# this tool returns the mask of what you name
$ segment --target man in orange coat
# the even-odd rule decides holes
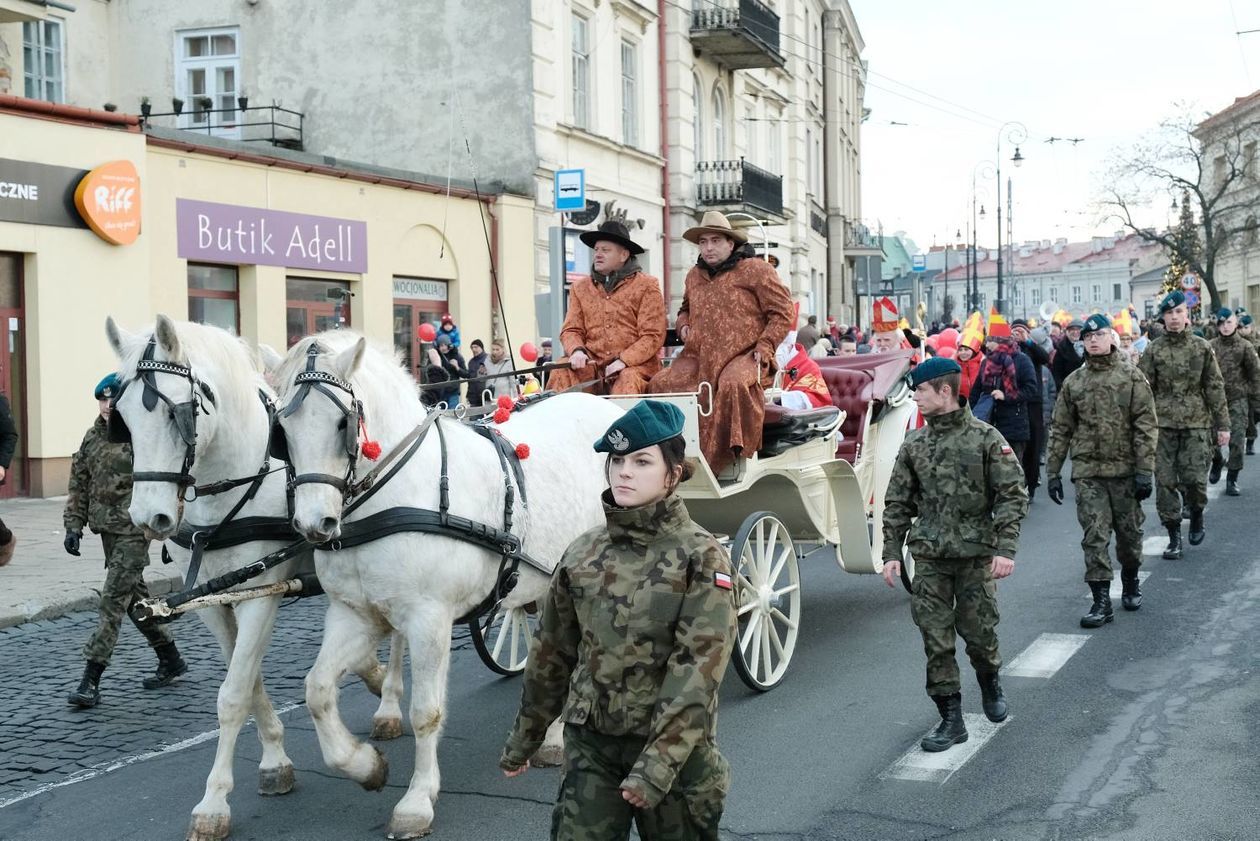
[[[764,412],[764,388],[770,383],[776,352],[794,323],[795,315],[789,292],[771,265],[747,249],[747,235],[734,228],[720,212],[706,212],[700,225],[687,230],[682,237],[700,247],[699,260],[686,276],[684,298],[675,324],[685,348],[671,366],[653,378],[650,387],[652,393],[696,392],[701,382],[709,382],[714,389],[712,413],[700,418],[700,443],[705,459],[715,473],[720,473],[740,455],[751,456],[761,447]]]
[[[667,324],[665,307],[658,280],[642,271],[636,259],[645,250],[630,239],[628,229],[620,222],[611,219],[594,231],[583,232],[579,238],[595,251],[591,275],[573,283],[570,291],[568,311],[559,337],[570,367],[554,371],[548,378],[548,390],[561,391],[574,385],[599,378],[606,381],[596,388],[618,395],[640,394],[646,391],[648,380],[661,369],[659,354],[663,346]]]

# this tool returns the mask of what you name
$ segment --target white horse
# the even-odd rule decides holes
[[[270,415],[262,397],[275,397],[261,375],[259,362],[242,341],[217,328],[190,323],[178,324],[159,314],[154,330],[137,335],[126,334],[109,318],[106,324],[107,336],[120,360],[120,376],[127,384],[114,409],[132,435],[135,473],[193,474],[198,485],[256,475],[263,466],[269,440]],[[197,841],[226,838],[231,824],[227,796],[233,787],[232,764],[237,737],[250,711],[254,714],[262,747],[258,790],[265,795],[287,794],[294,786],[293,766],[283,747],[284,728],[264,690],[260,669],[271,635],[281,597],[276,596],[197,611],[218,641],[228,668],[218,695],[219,744],[203,798],[193,811],[188,837]],[[175,534],[181,518],[179,483],[168,480],[135,481],[129,512],[133,521],[153,539],[166,540]],[[389,674],[377,662],[375,651],[364,652],[352,666],[375,691],[384,696],[375,721],[377,736],[401,735],[402,651],[395,649]],[[262,540],[205,552],[198,577],[202,581],[241,567],[292,541]],[[244,505],[237,517],[287,518],[284,464],[271,461],[270,468],[281,468],[264,479],[254,498]],[[220,523],[248,490],[244,486],[217,495],[197,496],[184,504],[182,514],[192,524],[212,526]],[[286,580],[311,565],[309,555],[285,561],[247,584],[251,586]],[[169,368],[144,374],[152,383],[137,378],[137,366],[145,355]],[[187,569],[190,552],[168,539],[166,550]],[[191,451],[185,436],[194,436]]]
[[[355,548],[315,552],[316,566],[329,598],[322,647],[306,682],[307,700],[326,762],[370,790],[385,785],[388,767],[381,753],[356,739],[339,719],[336,682],[346,669],[363,658],[390,628],[405,633],[411,652],[412,693],[409,717],[416,740],[414,771],[406,795],[395,805],[389,828],[390,838],[415,838],[429,832],[440,787],[436,745],[443,720],[453,620],[478,606],[495,588],[502,555],[454,537],[408,531]],[[304,392],[294,379],[310,367],[341,382],[325,381],[323,391],[306,386],[305,397],[280,417],[295,470],[301,475],[345,476],[349,462],[346,433],[354,398],[361,402],[367,437],[378,441],[386,454],[428,418],[411,380],[392,353],[372,347],[352,331],[341,330],[308,337],[293,347],[275,377],[284,407]],[[522,538],[524,551],[552,570],[573,538],[605,521],[599,497],[605,486],[603,463],[592,444],[623,411],[609,402],[583,393],[553,396],[514,415],[497,428],[512,445],[527,444],[530,453],[522,462],[527,505],[517,492],[513,532]],[[413,458],[342,524],[344,497],[339,487],[317,481],[297,486],[294,526],[312,542],[334,541],[356,521],[389,508],[440,509],[441,440],[444,436],[448,465],[450,514],[502,528],[506,495],[503,471],[494,446],[465,423],[447,415],[430,426]],[[541,599],[549,584],[548,574],[521,563],[519,582],[503,602],[506,609]],[[360,456],[355,467],[359,477],[373,465]]]

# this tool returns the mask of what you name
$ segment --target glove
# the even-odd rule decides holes
[[[73,556],[80,556],[81,531],[67,530],[64,538],[63,545],[66,551]]]
[[[1134,479],[1135,483],[1135,496],[1138,501],[1143,501],[1150,497],[1153,491],[1153,477],[1149,474],[1136,474]]]
[[[1049,479],[1047,487],[1047,492],[1050,499],[1057,505],[1062,505],[1064,497],[1063,485],[1061,477],[1054,477]]]

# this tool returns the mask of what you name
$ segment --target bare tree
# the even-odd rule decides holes
[[[1198,123],[1188,116],[1163,122],[1158,131],[1113,161],[1101,202],[1107,220],[1116,220],[1141,238],[1162,245],[1169,255],[1198,274],[1210,297],[1212,310],[1222,306],[1215,272],[1222,256],[1259,228],[1257,221],[1260,182],[1256,171],[1255,152],[1260,136],[1260,117],[1231,119],[1228,110]],[[1161,231],[1142,225],[1137,217],[1145,210],[1171,198],[1175,204],[1186,194],[1201,227],[1201,247],[1188,249],[1173,228]]]

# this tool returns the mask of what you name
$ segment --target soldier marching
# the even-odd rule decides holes
[[[1208,481],[1213,485],[1220,480],[1222,466],[1226,469],[1226,496],[1239,496],[1238,479],[1244,465],[1244,442],[1248,436],[1250,422],[1255,411],[1260,408],[1260,359],[1254,345],[1238,333],[1238,317],[1231,309],[1220,309],[1216,315],[1218,335],[1210,341],[1223,378],[1230,422],[1227,460],[1218,447],[1214,452]]]

